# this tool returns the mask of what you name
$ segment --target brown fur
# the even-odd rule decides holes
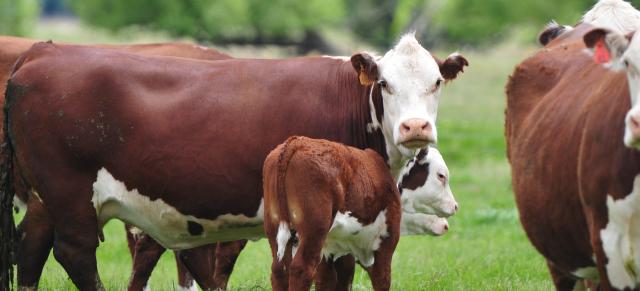
[[[320,252],[337,212],[345,213],[348,211],[364,225],[372,223],[380,212],[386,209],[387,224],[389,236],[382,239],[380,249],[376,251],[374,264],[367,268],[375,290],[388,290],[390,286],[391,257],[399,238],[399,227],[401,211],[398,190],[385,162],[374,151],[357,149],[324,140],[319,140],[302,137],[291,137],[271,152],[266,158],[264,166],[265,231],[271,245],[273,257],[272,273],[272,286],[274,290],[309,290],[316,270],[321,262]],[[276,237],[280,222],[287,222],[300,240],[296,256],[291,259],[289,254],[281,262],[276,258],[277,246]],[[331,268],[324,266],[320,269],[331,273]],[[296,237],[289,240],[288,252]],[[319,275],[324,278],[328,275]]]
[[[563,290],[573,288],[577,279],[570,273],[579,268],[596,265],[592,258],[595,253],[603,291],[612,289],[604,268],[607,259],[603,252],[599,234],[608,221],[605,199],[607,194],[619,199],[630,193],[633,179],[640,170],[637,152],[623,147],[624,117],[630,105],[628,87],[624,74],[610,71],[595,63],[585,51],[585,47],[581,37],[593,27],[581,23],[572,31],[563,34],[549,43],[546,47],[518,65],[507,86],[506,137],[512,172],[513,186],[522,224],[531,242],[546,259],[556,288]]]

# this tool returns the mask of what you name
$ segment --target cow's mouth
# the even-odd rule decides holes
[[[433,141],[426,138],[419,138],[417,139],[413,139],[400,143],[405,147],[411,149],[417,149],[424,148],[428,145],[433,142]]]

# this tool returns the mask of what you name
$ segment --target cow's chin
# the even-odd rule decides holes
[[[406,158],[412,158],[416,155],[418,150],[428,147],[431,143],[427,141],[412,141],[408,142],[404,142],[396,145],[401,155]]]

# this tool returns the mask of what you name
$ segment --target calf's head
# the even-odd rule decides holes
[[[631,100],[631,108],[626,115],[625,120],[625,127],[624,142],[627,147],[640,149],[640,104],[637,102],[640,95],[640,37],[633,37],[633,34],[624,35],[618,32],[606,29],[597,28],[584,35],[584,39],[585,45],[593,50],[595,61],[605,65],[614,70],[622,70],[626,72]]]
[[[413,33],[404,36],[394,48],[378,59],[366,53],[358,53],[351,57],[352,64],[358,74],[360,83],[365,86],[371,85],[370,104],[373,127],[380,126],[388,146],[393,147],[386,150],[399,153],[404,157],[410,157],[414,155],[416,149],[424,148],[428,145],[437,141],[436,121],[439,98],[443,85],[448,81],[455,79],[458,74],[468,63],[464,57],[456,53],[449,56],[446,60],[442,61],[435,58],[417,42]]]
[[[435,215],[442,217],[448,217],[456,213],[459,207],[450,188],[449,181],[449,171],[441,155],[437,149],[433,148],[420,150],[418,154],[401,170],[398,181],[398,185],[401,195],[403,213],[419,213]]]

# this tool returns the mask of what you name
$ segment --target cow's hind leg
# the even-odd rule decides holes
[[[176,254],[181,262],[186,266],[186,268],[203,290],[212,290],[216,288],[213,278],[215,245],[206,245],[199,247],[185,250],[177,251]]]
[[[556,290],[574,290],[575,285],[576,287],[577,280],[554,266],[552,262],[547,261],[547,265],[553,281]]]
[[[334,262],[335,269],[337,274],[337,282],[335,290],[338,291],[346,291],[351,290],[351,288],[355,271],[355,258],[351,255],[346,255],[341,257]]]
[[[131,276],[128,287],[128,291],[142,290],[146,287],[153,270],[161,256],[165,252],[165,248],[160,245],[149,236],[143,233],[136,236],[138,236],[135,240],[133,255],[133,264]]]
[[[374,264],[366,269],[371,280],[373,289],[377,291],[385,291],[390,289],[391,281],[391,265],[393,253],[398,241],[398,237],[394,238],[392,235],[382,240],[380,247],[375,253],[375,257]]]
[[[237,241],[218,243],[216,248],[215,257],[215,266],[214,279],[216,284],[218,288],[222,290],[226,290],[229,278],[232,272],[237,259],[240,253],[244,248],[246,246],[247,240],[240,240]]]
[[[351,287],[355,270],[355,260],[353,256],[349,255],[345,255],[335,260],[332,258],[322,258],[317,270],[314,278],[316,290],[339,291],[346,291],[351,290]]]
[[[174,251],[174,255],[176,263],[178,278],[179,290],[187,291],[188,290],[197,290],[195,280],[191,274],[189,273],[188,269],[182,262],[179,258],[179,255],[177,251]]]
[[[28,202],[28,207],[24,218],[20,226],[21,234],[17,258],[18,278],[18,286],[28,288],[37,287],[43,269],[50,252],[53,245],[54,232],[53,223],[49,214],[42,203],[35,198],[31,198]]]

